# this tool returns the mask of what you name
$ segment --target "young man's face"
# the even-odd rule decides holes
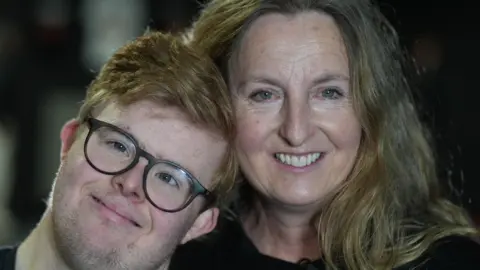
[[[209,232],[214,228],[218,214],[218,209],[210,209],[199,214],[206,201],[202,196],[197,196],[186,208],[178,212],[170,213],[162,211],[152,205],[146,197],[143,187],[144,171],[148,161],[143,156],[132,169],[118,175],[110,175],[101,173],[89,164],[84,153],[84,147],[89,128],[87,127],[75,138],[78,123],[68,122],[62,131],[62,162],[55,183],[52,200],[54,235],[61,254],[68,263],[87,269],[157,269],[167,265],[171,254],[179,243],[184,242]],[[227,146],[225,141],[207,131],[191,124],[182,112],[172,107],[163,108],[150,102],[142,101],[125,108],[120,108],[114,105],[108,106],[96,119],[119,127],[134,137],[141,148],[158,159],[167,160],[177,164],[187,171],[205,187],[209,188],[215,172],[219,167]],[[89,160],[103,169],[120,168],[126,164],[122,160],[127,160],[133,156],[136,149],[124,138],[100,130],[89,139],[88,150]],[[175,182],[184,176],[173,167],[162,167],[167,169],[149,171],[147,186],[152,186],[148,193],[149,197],[165,205],[181,198],[173,194],[181,191],[186,183]]]

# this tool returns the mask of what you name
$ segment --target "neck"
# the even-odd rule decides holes
[[[44,270],[69,270],[69,269],[60,257],[56,247],[53,235],[53,229],[51,209],[48,209],[38,225],[20,246],[17,254],[15,270],[29,270],[33,269]]]
[[[317,233],[315,227],[312,223],[315,213],[311,211],[297,209],[293,209],[276,204],[273,204],[265,201],[257,200],[254,204],[252,210],[245,215],[242,221],[246,233],[260,252],[266,255],[287,261],[296,263],[303,258],[316,259],[320,257],[320,250]]]

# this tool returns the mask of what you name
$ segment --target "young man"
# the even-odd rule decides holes
[[[172,254],[177,245],[209,232],[215,227],[219,210],[215,205],[232,186],[236,168],[233,151],[230,147],[235,133],[231,107],[225,85],[211,60],[183,44],[173,36],[157,33],[150,33],[121,48],[110,59],[90,86],[77,118],[66,123],[61,131],[61,163],[52,190],[46,212],[37,226],[20,246],[0,250],[0,270],[55,269],[167,269]]]

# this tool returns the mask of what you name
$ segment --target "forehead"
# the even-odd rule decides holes
[[[98,115],[98,119],[115,125],[123,129],[135,137],[143,149],[159,159],[166,159],[177,163],[186,169],[202,182],[204,185],[208,186],[215,172],[218,168],[226,150],[226,142],[222,137],[200,126],[193,124],[183,112],[176,108],[160,106],[152,102],[145,101],[141,101],[125,107],[122,107],[115,104],[110,104]]]
[[[303,77],[309,74],[327,72],[341,75],[347,78],[348,74],[348,60],[344,43],[336,23],[329,15],[316,12],[305,12],[294,15],[268,14],[261,17],[254,22],[247,32],[242,42],[237,63],[237,67],[241,73],[277,73],[282,76],[287,77],[301,73]]]

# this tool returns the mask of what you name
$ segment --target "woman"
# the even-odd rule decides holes
[[[443,198],[438,185],[433,155],[424,129],[418,118],[401,65],[402,56],[395,33],[377,9],[365,0],[214,0],[206,7],[188,35],[189,41],[209,52],[223,71],[228,82],[237,114],[238,136],[236,146],[243,176],[233,210],[234,220],[225,220],[214,234],[200,242],[192,242],[179,249],[172,263],[172,269],[247,269],[304,269],[345,269],[469,269],[479,267],[480,247],[470,238],[478,235],[464,211]]]

